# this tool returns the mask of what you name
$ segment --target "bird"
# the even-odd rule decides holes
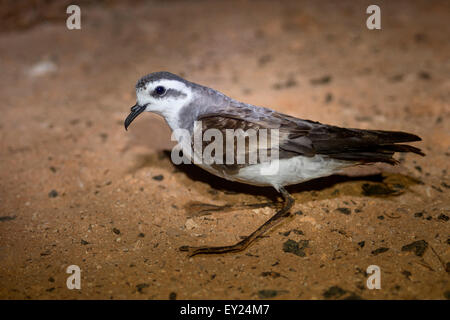
[[[218,161],[211,163],[202,160],[193,163],[214,175],[234,182],[257,186],[271,186],[283,197],[282,206],[274,215],[247,237],[232,245],[216,246],[183,246],[179,248],[190,256],[201,254],[219,254],[243,251],[258,238],[287,218],[294,203],[294,199],[286,189],[287,186],[306,182],[310,180],[335,174],[348,167],[371,164],[379,162],[394,165],[399,163],[393,156],[396,152],[409,152],[424,156],[425,154],[418,148],[404,143],[421,141],[421,137],[407,132],[345,128],[297,118],[265,107],[256,106],[235,100],[216,90],[184,79],[178,75],[165,71],[148,74],[139,79],[136,85],[136,102],[124,122],[126,131],[135,118],[145,111],[154,113],[163,117],[173,132],[182,130],[189,133],[187,139],[177,138],[181,149],[186,156],[194,159],[197,151],[192,152],[196,129],[203,133],[212,129],[224,134],[231,129],[242,134],[252,128],[256,133],[265,130],[276,130],[278,135],[276,147],[252,142],[239,150],[236,146],[225,146],[223,158],[230,152],[235,151],[231,158],[235,160],[240,154],[249,157],[262,151],[277,153],[277,158],[259,159],[242,163]],[[266,169],[276,163],[276,171],[261,175],[262,169]],[[195,125],[201,121],[201,128]]]

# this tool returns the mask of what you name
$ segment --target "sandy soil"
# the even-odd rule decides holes
[[[282,4],[272,1],[236,1],[216,2],[199,0],[139,3],[134,5],[82,5],[82,31],[68,31],[64,21],[38,24],[28,29],[0,33],[0,87],[1,105],[0,132],[0,298],[7,299],[130,299],[347,299],[450,299],[450,202],[449,195],[450,123],[450,42],[450,9],[447,1],[377,1],[382,9],[382,30],[370,31],[365,28],[367,1],[287,1]],[[216,205],[263,202],[278,196],[270,189],[231,184],[191,166],[174,167],[167,152],[173,145],[165,121],[148,113],[138,118],[126,133],[122,123],[135,99],[134,84],[142,75],[164,69],[219,90],[239,100],[275,109],[295,116],[341,126],[408,131],[420,135],[424,141],[414,144],[423,149],[427,156],[402,155],[400,167],[378,166],[353,170],[349,175],[333,176],[290,188],[296,202],[291,218],[242,253],[189,258],[177,249],[183,245],[210,245],[231,244],[252,231],[271,216],[273,208],[197,214],[188,207],[192,200]],[[74,264],[82,268],[81,290],[66,289],[66,267]],[[366,285],[368,265],[381,267],[381,290],[369,290]]]

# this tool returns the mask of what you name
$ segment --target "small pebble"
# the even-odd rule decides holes
[[[49,197],[52,198],[56,198],[58,196],[58,192],[55,190],[51,190],[48,194]]]
[[[381,247],[377,249],[376,249],[371,252],[373,255],[377,255],[385,252],[389,250],[390,249],[385,247]]]
[[[346,215],[350,215],[351,214],[351,210],[349,208],[343,207],[339,207],[341,208],[337,208],[336,210]]]

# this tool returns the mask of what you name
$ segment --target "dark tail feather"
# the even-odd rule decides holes
[[[420,141],[422,140],[419,136],[412,134],[404,132],[393,131],[371,130],[360,130],[371,136],[379,142],[377,143],[384,144],[400,143],[407,142],[411,142]]]
[[[367,163],[382,162],[388,163],[392,165],[398,164],[398,161],[391,156],[395,153],[393,152],[386,153],[368,152],[348,152],[350,153],[330,154],[329,156],[334,159],[350,161],[365,164]]]
[[[399,144],[394,144],[392,145],[382,146],[383,149],[390,150],[397,152],[410,152],[421,155],[421,156],[425,156],[425,155],[420,149],[409,145]]]
[[[395,144],[400,143],[417,141],[421,141],[421,138],[416,135],[410,133],[389,131],[367,130],[358,130],[360,134],[357,140],[347,145],[341,150],[335,153],[333,152],[329,153],[329,156],[336,159],[352,161],[363,163],[384,162],[393,165],[398,163],[397,159],[392,158],[395,152],[411,152],[422,156],[426,155],[418,148],[404,144]]]

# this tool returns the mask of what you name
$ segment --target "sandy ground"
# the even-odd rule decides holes
[[[0,33],[0,284],[1,299],[261,299],[450,299],[450,201],[449,197],[450,91],[450,9],[447,1],[376,1],[382,9],[382,30],[370,31],[365,28],[367,1],[289,1],[282,4],[272,1],[213,1],[146,2],[134,5],[82,6],[82,31],[68,31],[63,21],[38,24],[28,29]],[[173,145],[167,125],[157,116],[146,114],[138,118],[126,133],[122,123],[135,99],[134,84],[143,74],[166,70],[219,90],[236,99],[272,108],[295,116],[341,126],[408,131],[420,135],[424,141],[414,144],[424,150],[426,157],[400,154],[401,166],[393,167],[380,165],[353,170],[350,175],[334,176],[289,188],[296,200],[293,217],[240,254],[188,257],[177,249],[183,245],[218,245],[234,243],[269,218],[274,208],[196,214],[188,207],[192,200],[216,205],[263,202],[277,197],[270,189],[231,184],[191,166],[173,166],[167,152]],[[81,267],[81,290],[67,290],[65,269],[71,264]],[[381,267],[381,290],[369,290],[366,285],[368,265]]]

